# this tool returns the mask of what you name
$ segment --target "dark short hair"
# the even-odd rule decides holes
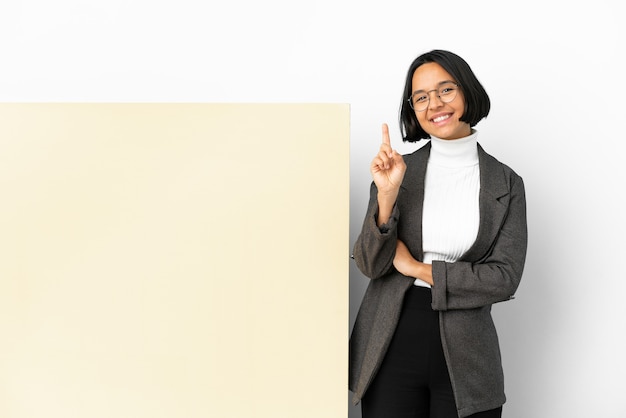
[[[404,142],[416,142],[422,139],[430,138],[429,134],[422,129],[413,110],[408,101],[412,94],[412,81],[413,75],[417,68],[426,63],[437,63],[449,73],[459,85],[465,99],[465,110],[460,120],[467,123],[472,127],[488,115],[490,108],[490,100],[485,90],[465,60],[459,56],[451,52],[443,50],[433,50],[417,57],[410,66],[407,74],[400,112],[400,128]]]

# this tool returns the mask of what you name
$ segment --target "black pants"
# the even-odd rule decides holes
[[[458,418],[455,402],[440,337],[438,312],[432,310],[431,305],[432,297],[430,288],[412,286],[406,294],[400,319],[384,360],[371,385],[366,392],[362,400],[362,418]],[[501,418],[502,407],[492,410],[471,415],[472,418]]]

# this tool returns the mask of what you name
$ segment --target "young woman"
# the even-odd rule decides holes
[[[412,142],[430,137],[430,142],[411,154],[402,156],[392,149],[387,126],[383,125],[382,144],[370,167],[373,178],[369,205],[362,230],[355,244],[353,255],[358,267],[370,280],[353,329],[350,344],[350,387],[356,403],[361,402],[363,418],[409,418],[500,417],[504,402],[503,375],[498,339],[490,311],[491,304],[512,299],[519,284],[525,262],[527,242],[526,207],[523,181],[513,170],[485,152],[477,141],[478,132],[472,128],[490,112],[489,97],[469,66],[461,57],[448,51],[434,50],[420,56],[411,64],[407,76],[400,115],[403,140]]]

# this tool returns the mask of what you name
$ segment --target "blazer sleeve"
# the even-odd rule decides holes
[[[399,212],[397,205],[394,207],[389,221],[379,227],[376,220],[378,215],[377,188],[372,181],[370,189],[370,197],[367,211],[361,232],[356,241],[353,250],[353,257],[359,270],[366,276],[373,280],[379,278],[390,272],[393,268],[393,260],[395,255],[398,232],[397,231]]]
[[[478,262],[458,261],[450,263],[441,261],[433,261],[433,276],[434,284],[432,288],[433,296],[432,306],[434,310],[472,309],[512,299],[520,283],[525,261],[527,248],[527,225],[525,191],[522,178],[512,172],[510,180],[510,191],[508,209],[501,227],[486,256]]]

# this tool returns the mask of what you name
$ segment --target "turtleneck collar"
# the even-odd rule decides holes
[[[466,137],[453,140],[446,140],[431,136],[431,147],[429,164],[435,164],[439,166],[454,168],[472,166],[478,164],[478,159],[477,140],[478,132],[472,128],[472,133]]]

